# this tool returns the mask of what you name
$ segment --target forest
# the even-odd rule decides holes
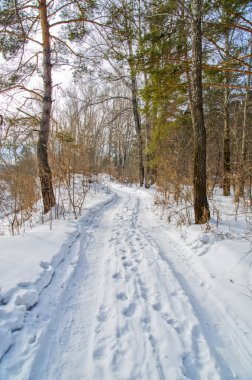
[[[211,0],[112,0],[106,1],[84,0],[2,0],[0,6],[0,94],[1,98],[0,187],[0,213],[8,218],[13,233],[29,218],[42,196],[40,207],[44,215],[61,202],[59,188],[64,185],[76,217],[83,204],[85,194],[94,174],[104,172],[128,184],[137,183],[148,188],[155,183],[160,193],[158,203],[163,207],[178,203],[185,209],[194,207],[193,221],[197,224],[205,224],[210,218],[209,202],[216,188],[221,189],[224,196],[232,196],[233,201],[247,211],[252,203],[251,101],[252,33],[251,1]],[[84,185],[76,200],[75,174],[81,175]]]
[[[245,0],[0,0],[0,380],[252,380],[252,41],[252,2]]]

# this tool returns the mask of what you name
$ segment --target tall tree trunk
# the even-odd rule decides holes
[[[143,143],[141,126],[141,122],[138,107],[138,103],[136,85],[136,78],[132,76],[131,80],[132,84],[132,96],[133,112],[134,116],[135,126],[137,137],[138,158],[139,181],[140,186],[142,187],[144,183],[144,169],[143,148]]]
[[[229,96],[230,90],[226,87],[224,90],[224,128],[223,149],[223,195],[225,196],[229,196],[230,194],[230,184],[231,164],[231,159],[230,154],[231,156],[230,137],[230,130],[229,105]],[[229,82],[227,76],[225,80],[225,85],[228,86]]]
[[[52,183],[52,175],[48,160],[48,144],[50,125],[50,121],[52,102],[52,77],[51,72],[52,68],[51,61],[51,57],[50,34],[47,13],[47,0],[39,0],[40,21],[42,30],[43,56],[43,96],[42,113],[37,148],[37,154],[39,173],[44,209],[44,213],[47,213],[55,204],[55,198]]]
[[[224,102],[223,112],[224,114],[224,124],[223,147],[223,196],[230,196],[230,184],[231,164],[231,153],[230,130],[230,124],[229,107],[229,103],[230,91],[228,87],[230,83],[229,73],[226,73],[225,76]],[[227,31],[225,41],[225,49],[228,53],[230,49],[229,38],[229,33]]]
[[[239,202],[239,197],[244,196],[245,178],[245,171],[249,169],[246,166],[246,160],[248,148],[248,143],[247,139],[248,135],[247,131],[248,127],[248,117],[251,105],[250,103],[251,101],[251,90],[249,89],[251,85],[251,74],[249,71],[247,79],[247,88],[244,101],[243,116],[243,120],[242,141],[241,152],[239,169],[238,178],[238,184],[237,188],[236,197],[235,197]],[[250,57],[249,64],[252,65],[252,40],[251,38],[250,45]]]
[[[152,126],[150,119],[150,114],[149,110],[150,104],[149,100],[147,98],[145,105],[145,117],[146,123],[145,121],[146,135],[146,139],[145,143],[146,147],[145,168],[145,187],[150,189],[150,185],[153,184],[153,179],[151,167],[151,162],[152,156],[149,151],[149,145],[151,140],[151,136]],[[144,72],[144,76],[145,86],[147,86],[148,80],[146,72]]]
[[[147,189],[150,188],[151,184],[153,184],[153,179],[151,167],[151,161],[152,157],[150,153],[149,152],[149,145],[151,138],[151,124],[149,119],[149,115],[146,115],[146,154],[145,177],[145,186]]]
[[[132,41],[129,38],[128,42],[129,52],[129,64],[130,68],[131,86],[132,103],[136,134],[137,134],[138,161],[139,179],[139,181],[141,188],[144,184],[144,180],[145,176],[144,169],[143,144],[142,132],[141,125],[141,120],[139,112],[138,104],[137,83],[135,70],[132,62],[134,58],[133,55]]]
[[[192,46],[192,53],[191,80],[191,92],[190,96],[191,100],[191,111],[194,134],[194,176],[193,180],[194,200],[194,204],[195,224],[201,224],[206,222],[210,219],[210,214],[206,191],[206,134],[204,121],[202,87],[202,35],[201,22],[202,0],[192,0],[191,11],[192,11],[191,20]]]

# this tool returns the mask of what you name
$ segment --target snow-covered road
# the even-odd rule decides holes
[[[192,262],[188,261],[193,252],[167,230],[167,226],[153,213],[150,197],[147,192],[114,184],[112,188],[117,196],[108,204],[89,222],[82,221],[81,228],[72,249],[79,252],[78,263],[72,262],[74,269],[66,283],[64,290],[55,303],[48,327],[39,340],[34,335],[34,347],[29,364],[21,373],[20,379],[41,380],[113,380],[200,379],[252,379],[252,352],[250,339],[246,335],[246,327],[238,319],[238,315],[219,299],[214,286],[208,281],[202,268]],[[62,272],[60,281],[56,276],[42,295],[39,309],[42,313],[43,298],[47,299],[62,286]],[[34,320],[36,307],[32,310]]]

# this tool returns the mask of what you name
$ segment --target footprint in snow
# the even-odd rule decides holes
[[[124,309],[122,313],[125,317],[132,317],[134,314],[136,309],[136,305],[135,303],[131,303],[130,305],[129,303],[129,306],[125,308]]]
[[[158,302],[154,304],[153,303],[152,308],[156,311],[160,311],[161,309],[161,304],[162,303]]]
[[[31,338],[30,336],[29,343],[31,344],[35,343],[37,339],[37,337],[35,333]]]
[[[145,317],[147,318],[143,318],[142,321],[142,327],[145,332],[149,333],[151,332],[151,328],[150,324],[151,322],[149,317]]]
[[[126,325],[120,328],[117,328],[116,333],[116,338],[119,339],[128,331],[128,327]]]
[[[118,300],[124,301],[128,299],[128,298],[125,292],[120,292],[122,293],[118,293],[116,296]]]
[[[132,263],[129,261],[125,261],[124,260],[123,265],[125,268],[128,267],[132,266]]]
[[[113,368],[114,366],[114,370],[117,370],[120,366],[122,359],[123,361],[124,356],[124,352],[118,349],[116,349],[113,354],[112,363]]]
[[[182,331],[183,330],[179,327],[178,323],[179,322],[171,318],[167,319],[165,318],[167,324],[172,326],[176,332],[180,334]]]
[[[142,289],[141,287],[141,294],[140,294],[142,298],[146,301],[148,300],[148,293],[147,289],[143,287]]]
[[[103,346],[99,347],[93,352],[93,358],[97,360],[99,360],[103,358],[104,356],[104,351],[105,351]]]
[[[151,323],[151,320],[149,316],[146,316],[142,318],[142,322],[145,326],[146,325]]]
[[[101,305],[100,310],[96,317],[99,322],[105,322],[107,318],[107,313],[103,306],[102,307]]]
[[[40,264],[41,267],[46,270],[49,268],[50,264],[47,262],[41,261]]]
[[[30,282],[20,282],[19,284],[18,282],[18,287],[22,288],[26,288],[30,286]]]
[[[112,278],[117,280],[118,279],[122,279],[122,276],[120,272],[117,272],[113,274]]]

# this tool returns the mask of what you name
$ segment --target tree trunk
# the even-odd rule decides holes
[[[152,173],[151,163],[152,157],[151,153],[149,151],[149,145],[151,140],[152,124],[150,120],[150,111],[149,113],[150,103],[148,99],[147,98],[145,105],[145,118],[146,122],[145,123],[146,135],[146,139],[145,143],[146,147],[145,166],[145,188],[150,188],[150,186],[154,183],[154,179]],[[144,72],[144,78],[145,86],[147,86],[148,81],[147,74],[148,73]]]
[[[236,195],[236,200],[243,196],[244,196],[245,178],[245,173],[246,169],[249,170],[246,167],[246,159],[248,147],[247,135],[248,135],[247,131],[248,125],[248,117],[251,105],[250,103],[251,101],[251,90],[249,89],[251,85],[251,74],[249,71],[247,79],[247,85],[248,89],[246,91],[244,103],[243,114],[243,122],[242,139],[241,154],[239,168],[238,179],[238,183]],[[251,38],[250,45],[250,58],[249,63],[251,66],[252,62],[252,40]]]
[[[231,164],[231,157],[230,134],[230,126],[229,105],[229,101],[230,91],[228,87],[230,83],[229,76],[228,72],[225,75],[224,104],[224,108],[223,110],[224,116],[224,125],[223,148],[223,196],[230,196],[230,184]],[[225,49],[228,53],[230,49],[229,45],[229,34],[227,31],[225,42]]]
[[[249,93],[250,92],[246,91],[244,102],[243,115],[243,123],[242,136],[241,153],[239,157],[238,156],[238,161],[236,177],[237,177],[236,186],[235,198],[234,200],[235,202],[239,202],[239,198],[244,196],[245,176],[245,170],[246,170],[245,166],[247,149],[247,143],[246,139],[247,131],[247,115],[248,109]]]
[[[138,158],[139,178],[139,182],[141,187],[143,186],[144,182],[144,170],[143,149],[143,144],[141,126],[141,122],[139,113],[138,108],[138,104],[136,92],[136,81],[135,77],[133,78],[132,79],[132,96],[133,112],[134,116],[135,126],[137,137]]]
[[[48,144],[50,125],[50,121],[52,102],[52,79],[51,72],[52,68],[51,61],[51,55],[50,36],[48,19],[47,14],[47,7],[46,0],[39,0],[40,21],[42,30],[43,56],[43,94],[42,113],[37,148],[37,154],[39,173],[44,209],[44,213],[47,213],[55,204],[55,198],[52,183],[52,175],[48,160]]]
[[[231,161],[230,154],[231,156],[230,137],[230,129],[229,112],[228,108],[229,100],[229,92],[230,92],[228,88],[225,88],[224,93],[224,130],[223,151],[223,195],[225,196],[229,196],[230,194],[230,181],[231,165]],[[228,85],[228,80],[226,77],[225,84],[227,87]]]
[[[150,188],[150,187],[153,183],[154,182],[153,179],[151,167],[151,161],[152,157],[150,153],[148,152],[149,148],[149,143],[151,139],[151,124],[149,120],[148,115],[146,115],[146,151],[147,151],[146,155],[146,159],[145,172],[146,170],[145,179],[145,188]]]
[[[132,103],[134,119],[135,124],[135,128],[137,136],[138,161],[139,179],[139,181],[141,188],[144,184],[144,179],[145,175],[144,170],[143,145],[142,133],[141,126],[141,121],[138,107],[137,84],[135,71],[132,63],[133,61],[133,56],[132,41],[128,39],[129,55],[130,76],[131,78],[131,85]]]
[[[193,0],[191,8],[192,12],[191,21],[192,43],[192,53],[191,80],[191,92],[190,96],[191,100],[191,111],[194,134],[194,176],[193,181],[194,203],[195,224],[201,224],[207,222],[210,217],[209,205],[208,204],[206,192],[206,134],[204,121],[202,87],[202,41],[201,18],[201,12],[202,4],[201,0]]]

